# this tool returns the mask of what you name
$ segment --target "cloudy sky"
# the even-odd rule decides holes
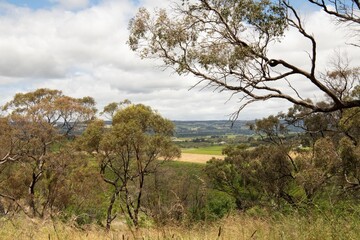
[[[236,110],[239,105],[235,96],[229,100],[230,94],[198,89],[188,90],[197,81],[190,76],[180,77],[174,73],[161,69],[158,62],[142,60],[130,50],[126,43],[128,35],[128,22],[141,5],[150,9],[169,6],[170,0],[33,0],[0,0],[0,106],[8,101],[18,92],[27,92],[43,87],[62,90],[65,94],[73,97],[94,96],[100,110],[107,103],[128,99],[135,103],[143,103],[157,110],[164,116],[173,120],[207,120],[228,119],[230,114]],[[299,4],[308,30],[314,33],[319,45],[319,69],[323,68],[328,62],[329,57],[334,54],[334,50],[346,51],[345,38],[347,33],[341,28],[332,24],[331,20],[318,10]],[[301,66],[307,67],[307,46],[296,32],[289,32],[284,40],[272,50],[273,56],[286,56],[288,60]],[[264,117],[286,109],[291,105],[285,102],[271,101],[250,105],[240,114],[239,119],[251,119]],[[319,93],[309,86],[302,86],[309,97],[318,97]],[[360,53],[355,51],[348,52],[349,58],[358,61]]]

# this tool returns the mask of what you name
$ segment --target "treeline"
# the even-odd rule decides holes
[[[174,124],[147,106],[125,102],[108,104],[100,114],[113,123],[109,127],[104,121],[96,118],[95,102],[91,97],[77,98],[67,97],[59,90],[39,89],[33,92],[18,94],[2,108],[0,140],[0,215],[7,216],[22,213],[31,218],[45,218],[50,217],[83,224],[95,222],[109,229],[113,221],[117,219],[137,228],[145,224],[190,223],[196,221],[212,221],[220,218],[233,211],[251,211],[255,209],[299,210],[310,211],[315,208],[339,207],[343,213],[358,213],[360,182],[360,108],[345,109],[329,113],[315,113],[305,108],[295,106],[284,113],[255,121],[250,127],[260,138],[257,145],[229,145],[224,150],[225,160],[212,159],[205,165],[180,163],[172,160],[180,155],[180,149],[171,141],[175,129]],[[288,138],[289,124],[303,129],[303,133]],[[360,88],[354,88],[350,97],[359,98]],[[86,128],[81,135],[74,134],[86,124]]]

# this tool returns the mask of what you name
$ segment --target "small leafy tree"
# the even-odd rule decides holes
[[[255,203],[259,196],[259,186],[255,184],[256,182],[253,175],[253,167],[252,163],[253,157],[253,151],[247,150],[247,146],[243,145],[240,145],[236,147],[226,147],[223,151],[226,156],[225,160],[213,159],[206,163],[205,171],[209,178],[210,179],[211,187],[228,194],[234,198],[238,209],[245,209]]]
[[[172,143],[171,139],[174,129],[172,122],[163,118],[149,107],[139,104],[119,109],[114,115],[111,128],[107,131],[105,131],[101,122],[97,121],[90,124],[84,134],[83,142],[89,151],[96,151],[100,162],[100,172],[104,181],[110,185],[113,189],[107,213],[107,228],[109,229],[112,221],[115,219],[116,215],[113,210],[116,199],[120,200],[120,207],[123,213],[125,213],[135,227],[139,227],[140,213],[142,209],[142,198],[146,181],[146,176],[153,174],[156,170],[158,165],[164,161],[172,159],[179,156],[180,152],[178,148]]]

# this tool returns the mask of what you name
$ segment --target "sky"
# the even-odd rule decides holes
[[[135,53],[131,51],[126,43],[129,33],[128,27],[129,21],[141,6],[151,9],[169,6],[171,0],[23,0],[0,0],[0,106],[10,100],[16,93],[33,91],[39,88],[60,89],[66,95],[73,97],[91,96],[95,99],[99,110],[111,102],[118,102],[128,99],[134,103],[142,103],[155,109],[163,116],[172,120],[214,120],[229,119],[230,115],[239,108],[238,96],[231,97],[230,93],[213,91],[213,89],[202,89],[202,86],[189,90],[197,81],[193,76],[179,76],[171,71],[160,67],[161,62],[153,60],[143,60]],[[306,28],[318,39],[319,53],[318,69],[325,69],[335,50],[346,52],[355,64],[360,64],[359,59],[360,54],[358,49],[352,50],[345,44],[348,34],[344,29],[336,25],[320,10],[299,3]],[[287,60],[300,66],[307,67],[307,55],[308,47],[295,31],[290,31],[282,41],[271,50],[273,58],[286,56]],[[255,103],[249,106],[240,113],[239,118],[245,120],[265,117],[286,110],[292,104],[278,100]],[[298,86],[311,98],[320,99],[322,95],[309,85]]]

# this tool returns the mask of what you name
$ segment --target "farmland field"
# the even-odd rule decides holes
[[[183,152],[180,158],[175,160],[186,162],[200,163],[204,163],[204,164],[212,158],[214,157],[215,158],[224,159],[224,156],[220,155],[202,154],[189,153],[185,153]]]
[[[222,155],[222,151],[224,147],[224,145],[216,145],[212,146],[203,147],[193,148],[186,148],[182,149],[182,153],[200,154],[214,155],[218,155],[220,156]]]
[[[211,159],[211,158],[215,158],[224,159],[224,157],[222,154],[223,145],[217,145],[213,146],[195,148],[184,148],[183,147],[181,156],[179,159],[175,159],[184,162],[205,163]]]

